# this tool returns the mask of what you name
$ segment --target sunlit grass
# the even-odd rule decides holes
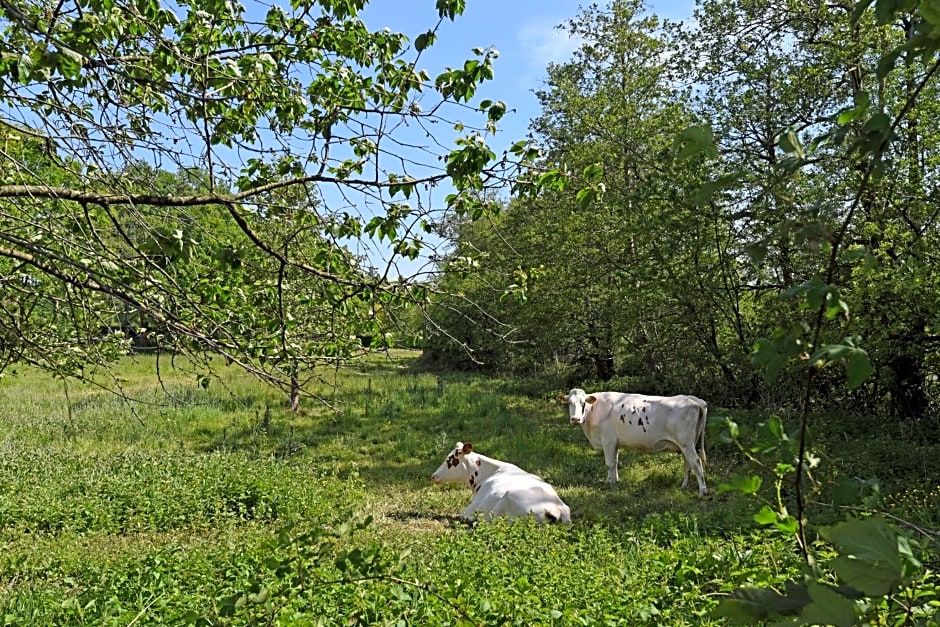
[[[221,598],[265,572],[266,547],[281,529],[335,528],[345,519],[375,521],[359,533],[359,541],[405,553],[402,575],[469,594],[460,604],[486,598],[489,609],[475,608],[479,615],[511,615],[533,625],[557,615],[560,624],[709,624],[707,614],[720,594],[746,582],[777,582],[798,573],[799,557],[789,539],[759,533],[752,519],[755,501],[714,489],[744,467],[736,448],[709,437],[706,475],[714,494],[701,500],[694,489],[679,489],[683,467],[680,456],[621,453],[620,484],[608,488],[602,453],[592,449],[553,399],[558,390],[479,376],[413,372],[406,367],[415,354],[401,353],[391,360],[377,358],[327,373],[316,392],[328,405],[306,397],[299,413],[286,412],[283,396],[235,368],[216,363],[217,376],[204,388],[188,366],[175,369],[162,360],[158,380],[152,356],[129,360],[116,370],[123,398],[92,385],[56,380],[25,368],[0,383],[0,500],[0,613],[16,624],[128,624],[142,611],[143,623],[166,622],[185,616],[214,616]],[[516,464],[547,479],[571,507],[574,523],[568,526],[539,527],[527,522],[466,525],[455,518],[473,496],[464,486],[433,486],[428,478],[456,441],[471,441],[481,453]],[[439,624],[460,613],[431,594],[416,606],[389,589],[352,588],[293,598],[295,611],[337,614],[376,598],[375,617],[400,611],[416,624]],[[940,503],[940,491],[890,492],[886,504],[900,512],[922,512],[921,524]],[[850,472],[855,449],[840,443],[839,472]],[[391,611],[380,602],[386,592],[411,609]],[[760,418],[741,415],[742,424]]]

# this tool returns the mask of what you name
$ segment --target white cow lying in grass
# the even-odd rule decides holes
[[[471,503],[460,515],[469,521],[477,517],[490,518],[494,516],[518,517],[532,514],[537,522],[570,522],[570,509],[559,497],[554,489],[542,479],[512,464],[493,459],[474,452],[471,443],[457,442],[455,447],[431,478],[434,483],[466,483],[474,493]]]
[[[577,388],[558,396],[558,401],[568,405],[570,423],[580,425],[593,448],[603,451],[608,472],[608,481],[612,486],[619,478],[617,467],[620,448],[649,453],[672,451],[681,453],[685,461],[683,488],[688,486],[690,469],[696,475],[700,495],[704,496],[707,491],[704,474],[705,445],[704,441],[707,412],[707,402],[694,396],[683,395],[666,397],[616,392],[598,392],[589,394]],[[695,449],[700,442],[700,450]]]

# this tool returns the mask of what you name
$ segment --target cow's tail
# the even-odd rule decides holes
[[[700,451],[699,456],[703,466],[706,462],[705,439],[708,406],[706,401],[699,399],[699,417],[698,426],[700,445]]]

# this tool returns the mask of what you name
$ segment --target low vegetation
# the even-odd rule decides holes
[[[285,412],[281,396],[238,371],[226,368],[205,388],[182,370],[161,369],[163,381],[156,380],[151,356],[121,363],[124,400],[89,384],[77,385],[26,368],[0,380],[0,560],[0,617],[4,625],[257,624],[435,624],[680,625],[725,624],[712,614],[722,597],[742,586],[777,586],[799,577],[802,561],[792,537],[764,530],[752,518],[759,505],[753,498],[716,488],[746,469],[747,459],[713,429],[709,437],[707,475],[714,494],[705,499],[678,488],[682,463],[676,456],[623,454],[620,486],[607,489],[601,455],[589,449],[580,430],[569,426],[551,385],[472,376],[419,373],[410,368],[416,355],[405,353],[334,373],[320,392],[338,411],[309,404],[299,413]],[[816,443],[822,462],[843,475],[882,478],[880,508],[925,530],[938,528],[937,445],[928,426],[885,424],[879,431],[861,427],[865,419],[827,416]],[[457,440],[472,441],[480,452],[516,463],[552,482],[573,511],[572,525],[538,526],[526,520],[468,525],[455,518],[471,497],[464,488],[431,486],[429,476]],[[712,407],[712,416],[733,418],[743,429],[768,417]],[[930,541],[918,536],[931,558]]]

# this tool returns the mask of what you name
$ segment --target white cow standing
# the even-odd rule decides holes
[[[472,444],[457,442],[455,447],[431,477],[434,483],[466,483],[474,493],[471,503],[462,512],[462,517],[473,521],[476,517],[491,518],[498,515],[513,518],[532,514],[537,522],[570,522],[570,509],[559,497],[553,487],[539,477],[523,470],[515,465],[487,457],[473,451]]]
[[[580,425],[592,447],[603,451],[608,472],[608,483],[612,485],[619,480],[618,469],[619,448],[651,453],[674,451],[681,453],[685,461],[683,488],[688,486],[690,470],[695,472],[701,497],[707,493],[703,464],[705,457],[705,427],[707,415],[707,402],[696,397],[687,395],[665,397],[607,391],[588,394],[584,390],[576,388],[558,396],[558,401],[568,404],[570,423]],[[695,448],[700,441],[700,452]]]

